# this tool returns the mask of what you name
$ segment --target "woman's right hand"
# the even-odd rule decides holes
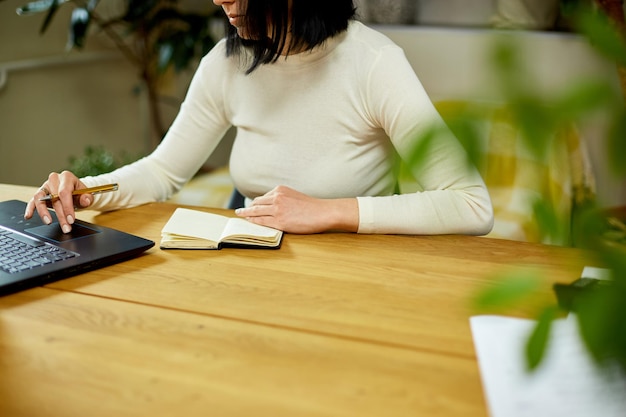
[[[36,209],[44,224],[51,224],[52,222],[48,208],[50,207],[55,210],[60,226],[64,233],[69,233],[75,220],[75,208],[85,208],[90,206],[93,202],[93,195],[89,194],[84,194],[76,196],[71,194],[75,190],[86,188],[76,175],[68,171],[64,171],[60,173],[53,173],[49,174],[48,180],[43,183],[27,204],[24,216],[25,219],[31,219]],[[55,193],[59,197],[51,201],[40,201],[41,198]]]

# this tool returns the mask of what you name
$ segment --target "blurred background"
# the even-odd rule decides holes
[[[0,0],[0,182],[27,185],[40,185],[50,172],[69,168],[71,159],[82,156],[88,147],[98,147],[123,158],[134,158],[150,152],[160,139],[152,126],[149,98],[137,70],[119,51],[107,35],[92,28],[82,49],[67,50],[69,23],[72,7],[60,7],[44,34],[40,32],[46,13],[19,16],[15,10],[25,4],[24,0]],[[495,83],[490,55],[494,39],[503,33],[516,39],[539,92],[557,92],[575,80],[600,77],[619,90],[619,81],[615,64],[599,55],[586,40],[571,31],[558,13],[559,2],[550,0],[357,0],[360,19],[386,34],[402,47],[432,100],[465,100],[495,102],[503,98]],[[626,185],[612,177],[606,168],[605,124],[601,114],[580,126],[592,161],[601,205],[626,205]],[[175,116],[195,67],[193,63],[181,71],[170,71],[160,77],[158,88],[162,98],[158,103],[163,125],[167,127]],[[205,165],[204,171],[219,169],[227,163],[232,137],[232,131]],[[186,0],[178,2],[181,8],[210,16],[216,11],[211,1]],[[100,15],[111,16],[121,13],[126,2],[121,0],[102,0],[97,9]],[[218,39],[221,32],[219,19],[215,18],[213,35]]]

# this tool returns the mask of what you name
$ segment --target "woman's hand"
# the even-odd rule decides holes
[[[93,202],[93,197],[90,193],[77,196],[71,195],[74,190],[81,189],[86,187],[74,174],[68,171],[60,173],[51,173],[48,178],[29,201],[24,214],[24,219],[30,219],[36,210],[44,223],[49,225],[52,221],[48,210],[49,204],[55,211],[60,225],[64,233],[70,232],[75,219],[75,207],[84,208],[90,206]],[[39,199],[51,194],[57,194],[58,198],[51,201],[40,201]]]
[[[334,199],[316,199],[285,186],[278,186],[266,194],[254,199],[249,207],[237,209],[236,214],[254,223],[267,226],[290,233],[301,234],[307,234],[318,233],[330,230],[340,230],[354,232],[358,230],[359,219],[358,212],[358,204],[356,198]]]

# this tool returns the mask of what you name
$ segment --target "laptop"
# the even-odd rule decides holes
[[[46,226],[36,214],[29,220],[25,220],[23,216],[27,203],[18,200],[0,201],[0,296],[41,285],[116,263],[136,256],[154,246],[153,241],[113,229],[89,223],[77,219],[72,228],[72,232],[67,235],[62,232],[54,212],[50,210],[53,223]]]

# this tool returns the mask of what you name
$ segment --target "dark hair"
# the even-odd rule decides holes
[[[350,20],[355,18],[356,10],[352,0],[248,0],[245,13],[245,29],[249,39],[242,39],[237,33],[237,29],[227,23],[227,39],[226,50],[227,56],[240,55],[244,46],[252,50],[252,60],[247,69],[246,73],[250,73],[263,64],[275,62],[283,53],[287,53],[291,50],[309,50],[321,44],[328,39],[346,30]],[[291,27],[289,27],[289,1],[292,1],[291,12]],[[291,29],[291,43],[286,45],[286,36]]]

